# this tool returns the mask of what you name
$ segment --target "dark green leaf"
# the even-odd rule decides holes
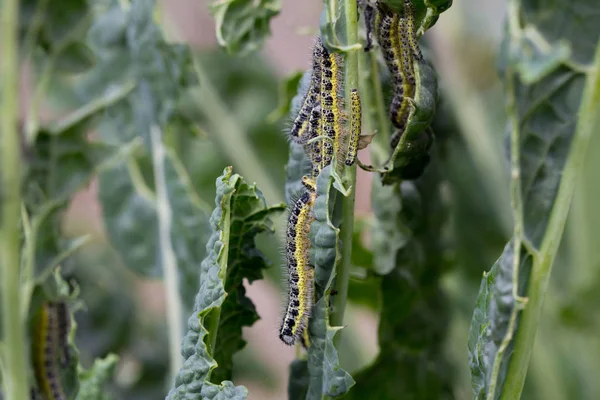
[[[375,184],[374,197],[383,194],[392,205],[385,214],[379,214],[380,218],[396,220],[395,229],[402,234],[404,244],[396,248],[394,253],[384,247],[386,257],[377,257],[378,247],[373,248],[376,262],[382,262],[385,268],[392,262],[393,269],[380,279],[382,304],[378,336],[380,349],[378,357],[372,365],[355,375],[356,385],[348,394],[347,398],[394,398],[401,392],[405,398],[422,399],[452,399],[451,370],[445,357],[443,346],[448,328],[449,316],[447,301],[440,287],[440,281],[447,264],[444,258],[445,243],[443,233],[447,213],[441,190],[439,168],[436,161],[416,183],[404,182],[398,189],[397,185],[382,188],[380,184]],[[382,203],[374,202],[374,207],[381,207]],[[387,270],[376,265],[375,270]],[[400,198],[392,199],[393,193]],[[377,223],[385,225],[385,220]]]
[[[35,27],[36,21],[39,25],[37,36],[33,38],[42,48],[50,52],[54,52],[53,46],[57,45],[67,44],[64,42],[84,38],[85,36],[85,30],[89,22],[90,7],[86,0],[63,0],[59,1],[43,0],[25,0],[20,3],[20,30],[22,38],[31,33],[30,30]],[[76,37],[75,33],[80,33],[79,37]]]
[[[261,48],[265,40],[270,33],[270,20],[280,12],[281,6],[280,0],[261,0],[257,1],[249,0],[226,0],[224,1],[217,1],[212,4],[210,9],[216,20],[216,34],[219,44],[227,49],[228,53],[233,54],[245,55]]]
[[[224,286],[227,296],[223,302],[217,338],[213,353],[219,367],[211,374],[211,381],[216,383],[226,380],[230,380],[232,375],[232,358],[234,353],[242,349],[246,343],[242,338],[242,327],[252,325],[259,317],[251,300],[245,294],[244,279],[250,283],[263,277],[263,270],[269,266],[268,262],[256,248],[254,241],[256,235],[263,232],[274,233],[272,218],[284,211],[285,206],[266,207],[266,202],[261,192],[257,189],[256,185],[250,186],[240,179],[236,184],[230,207],[232,214],[230,225],[228,253],[227,278]]]
[[[95,58],[93,53],[84,43],[74,42],[68,45],[61,51],[56,60],[56,69],[60,72],[64,72],[76,74],[77,73],[82,73],[93,67],[95,62]]]
[[[290,365],[288,388],[288,400],[305,400],[307,393],[310,378],[308,370],[308,364],[307,360],[303,360],[295,359]]]
[[[584,33],[590,27],[600,23],[600,10],[597,3],[584,0],[560,1],[553,5],[553,13],[547,15],[547,6],[535,1],[523,1],[518,15],[510,15],[520,37],[508,36],[505,44],[509,45],[504,64],[505,71],[515,71],[519,74],[510,74],[508,79],[514,80],[515,90],[508,96],[514,96],[516,104],[512,116],[518,123],[511,129],[518,129],[520,175],[519,184],[523,207],[521,216],[515,208],[516,218],[523,220],[523,232],[515,231],[515,237],[506,246],[502,255],[483,280],[469,334],[469,352],[472,375],[473,396],[478,399],[489,398],[495,399],[502,396],[509,367],[513,358],[514,338],[518,336],[521,320],[520,312],[525,302],[514,295],[526,296],[531,279],[533,253],[540,251],[542,243],[549,234],[548,224],[554,209],[561,179],[575,130],[585,77],[578,69],[561,63],[567,59],[572,63],[588,63],[592,58],[600,34],[595,30],[595,34]],[[528,242],[515,250],[515,240]],[[557,247],[562,231],[552,232],[559,239],[553,244]],[[515,264],[515,254],[520,254],[520,262]],[[516,382],[511,395],[518,390]],[[539,258],[549,256],[538,254]]]
[[[182,342],[182,352],[185,362],[175,381],[175,385],[169,393],[168,399],[245,399],[248,391],[243,387],[236,387],[229,381],[224,381],[220,385],[209,383],[212,378],[211,373],[218,365],[213,357],[220,358],[226,372],[231,361],[229,357],[244,344],[241,338],[242,324],[249,325],[257,318],[252,304],[245,296],[241,282],[244,276],[252,280],[260,278],[262,263],[251,265],[261,258],[253,245],[255,233],[271,229],[270,215],[283,211],[281,206],[268,208],[262,196],[256,187],[247,185],[239,175],[232,175],[230,167],[217,180],[216,207],[211,217],[212,234],[206,246],[207,256],[202,262],[200,270],[200,290],[197,295],[194,310],[188,321],[188,331]],[[227,320],[237,318],[235,312],[244,312],[243,319],[232,327]],[[209,323],[211,328],[210,334],[206,327]],[[226,288],[231,288],[234,292],[226,292]],[[242,301],[241,305],[233,300]],[[213,343],[218,344],[212,350]]]

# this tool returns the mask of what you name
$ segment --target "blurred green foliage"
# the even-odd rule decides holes
[[[228,52],[239,53],[234,59],[218,49],[189,53],[184,46],[169,44],[153,20],[151,2],[133,1],[126,11],[115,1],[21,1],[20,41],[34,65],[35,87],[54,111],[70,115],[46,124],[24,123],[29,140],[24,148],[26,162],[25,209],[30,219],[35,241],[35,278],[42,279],[58,264],[86,307],[74,313],[81,366],[91,369],[80,372],[82,399],[163,399],[168,391],[168,328],[161,312],[152,312],[139,296],[140,276],[161,276],[157,234],[156,192],[150,138],[144,134],[153,123],[161,126],[165,148],[168,183],[174,222],[172,240],[181,267],[182,302],[189,310],[200,285],[197,267],[206,254],[208,217],[216,196],[215,179],[228,164],[243,176],[246,160],[235,158],[217,139],[224,126],[212,124],[202,82],[196,82],[194,67],[201,66],[231,120],[251,142],[250,151],[259,155],[262,176],[245,177],[250,182],[273,184],[282,200],[291,190],[284,166],[288,160],[287,115],[301,75],[296,74],[284,83],[264,57],[253,53],[269,34],[269,20],[279,12],[279,2],[262,2],[258,13],[248,2],[226,1],[212,9]],[[400,392],[417,399],[472,398],[466,354],[466,323],[472,316],[481,274],[497,260],[510,236],[499,213],[491,206],[507,185],[490,194],[486,187],[487,174],[478,169],[468,134],[464,135],[444,94],[452,84],[469,86],[494,125],[480,135],[489,135],[494,143],[500,142],[505,130],[502,88],[487,83],[495,68],[489,61],[499,46],[492,47],[472,3],[452,6],[465,17],[457,26],[470,44],[449,57],[473,79],[448,84],[442,62],[438,69],[442,98],[432,125],[436,136],[432,163],[422,180],[390,188],[387,199],[380,189],[368,214],[355,224],[349,302],[379,314],[379,353],[370,365],[353,375],[357,383],[347,397],[391,398]],[[584,77],[579,67],[588,66],[598,39],[594,1],[546,3],[523,1],[522,17],[551,45],[550,53],[536,46],[535,32],[527,31],[518,54],[504,54],[521,60],[514,66],[520,77],[517,104],[522,121],[523,172],[526,235],[538,247],[574,126]],[[598,250],[594,240],[598,235],[598,157],[589,156],[554,270],[523,396],[528,399],[600,398],[600,385],[597,380],[600,319]],[[100,173],[99,190],[108,242],[96,240],[73,255],[82,243],[76,235],[64,235],[63,213],[74,195]],[[213,378],[248,381],[269,388],[275,386],[273,372],[258,350],[252,348],[238,356],[244,365],[231,368],[229,352]],[[268,235],[257,235],[257,246],[266,258],[259,262],[271,284],[279,286],[280,245]],[[289,398],[304,398],[301,392],[329,378],[310,376],[308,363],[297,359],[290,367]],[[357,342],[351,325],[342,331],[353,338],[339,348],[341,361],[321,354],[318,361],[333,366],[343,383],[350,385],[342,370],[355,371],[359,361],[349,356]],[[600,140],[597,134],[588,149],[590,155],[600,153]],[[276,354],[280,345],[274,334],[265,339]],[[235,293],[244,296],[240,276],[236,278]],[[239,331],[231,345],[237,350],[243,340]],[[326,336],[321,350],[331,348],[332,337]],[[481,312],[491,303],[483,297],[478,304]],[[478,60],[485,66],[480,72],[471,70]],[[444,32],[443,15],[435,28]],[[436,2],[441,12],[450,2]],[[572,28],[558,32],[560,23]],[[494,274],[488,276],[492,294]],[[70,226],[89,222],[66,221]],[[76,232],[90,230],[81,225]]]

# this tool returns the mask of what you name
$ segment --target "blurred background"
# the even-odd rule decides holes
[[[497,59],[502,36],[506,3],[498,0],[480,1],[457,1],[425,36],[428,53],[439,75],[442,92],[441,122],[453,132],[445,144],[449,167],[447,174],[451,211],[448,231],[453,243],[453,267],[442,279],[452,312],[444,350],[457,376],[453,390],[456,399],[471,399],[467,352],[467,334],[482,273],[489,269],[502,250],[512,230],[504,144],[505,126],[503,93],[497,70]],[[289,121],[276,115],[280,99],[280,83],[291,74],[304,71],[309,65],[311,49],[323,2],[284,0],[281,14],[272,20],[272,34],[261,52],[247,57],[233,59],[217,48],[212,17],[208,14],[208,2],[185,0],[162,0],[160,18],[172,41],[189,42],[213,88],[201,84],[198,95],[202,101],[185,105],[197,125],[197,139],[180,148],[182,159],[200,196],[209,204],[214,204],[214,181],[227,164],[263,190],[268,203],[283,202],[287,141],[282,133]],[[95,358],[113,351],[121,356],[110,390],[115,399],[163,399],[167,389],[168,361],[165,310],[162,282],[137,277],[127,269],[106,241],[95,182],[76,197],[64,219],[64,229],[68,236],[91,234],[94,240],[80,251],[66,269],[67,276],[77,281],[88,310],[77,313],[77,341],[85,367]],[[597,239],[600,215],[595,206],[600,189],[600,182],[595,176],[600,158],[588,157],[588,166],[580,184],[559,257],[554,267],[551,288],[546,299],[545,314],[538,334],[523,399],[600,399],[600,382],[596,379],[600,364],[600,306],[600,283]],[[276,338],[284,301],[280,250],[267,235],[259,239],[259,246],[272,263],[266,279],[246,286],[262,320],[243,332],[249,345],[236,356],[234,382],[248,387],[251,399],[286,399],[288,367],[295,353]],[[351,374],[368,365],[377,355],[378,314],[370,308],[351,302],[347,308],[340,362]],[[238,157],[236,143],[224,143],[218,128],[206,120],[213,107],[225,107],[233,127],[247,138],[260,157],[261,169]],[[42,108],[42,119],[64,114],[73,109],[76,102],[63,81],[55,81]],[[366,222],[373,218],[370,200],[371,176],[358,170],[356,215]],[[26,107],[32,90],[31,71],[25,66],[22,85],[22,107]],[[600,144],[596,139],[590,152],[600,151]],[[369,158],[367,150],[359,155],[365,163]]]

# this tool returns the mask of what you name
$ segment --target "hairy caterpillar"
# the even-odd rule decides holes
[[[322,144],[319,142],[305,144],[305,151],[311,160],[312,168],[312,176],[317,177],[321,169],[323,160]],[[311,111],[311,114],[309,122],[309,130],[308,139],[311,140],[320,137],[322,133],[321,116],[321,108],[320,103],[317,103]]]
[[[353,165],[356,159],[361,131],[361,104],[359,95],[357,89],[351,89],[351,107],[350,130],[350,134],[348,140],[348,146],[345,164],[349,166]]]
[[[398,30],[400,34],[400,49],[399,53],[401,58],[402,89],[402,94],[395,93],[390,109],[391,118],[394,125],[397,129],[390,141],[391,148],[395,148],[398,143],[400,138],[406,127],[406,125],[411,109],[410,99],[414,98],[416,84],[413,63],[413,51],[410,44],[417,41],[409,38],[408,29],[410,25],[407,17],[410,9],[405,6],[403,14],[398,20]]]
[[[288,281],[289,289],[287,306],[278,337],[287,345],[293,345],[297,339],[305,338],[305,332],[313,301],[313,291],[314,269],[310,262],[310,242],[309,235],[311,222],[314,218],[312,210],[316,196],[314,182],[311,178],[303,177],[303,183],[306,189],[294,203],[290,211],[288,219],[286,241],[286,258],[288,270]]]
[[[290,132],[290,137],[295,141],[301,143],[306,142],[306,133],[308,129],[310,115],[311,111],[319,101],[320,96],[321,78],[321,68],[323,53],[323,46],[320,38],[317,38],[313,49],[312,62],[312,68],[311,83],[296,117],[293,122]]]
[[[39,390],[45,400],[67,400],[61,382],[59,366],[59,359],[65,356],[60,354],[65,352],[67,341],[66,334],[68,334],[67,326],[64,319],[69,317],[67,308],[65,304],[61,302],[47,302],[42,305],[36,320],[33,335],[33,350],[32,354],[34,371]],[[63,362],[67,362],[65,358]]]
[[[365,7],[365,19],[367,26],[367,46],[366,50],[370,50],[372,32],[374,31],[383,54],[386,65],[392,76],[393,95],[389,110],[390,119],[396,130],[390,141],[391,148],[395,148],[399,141],[401,136],[405,129],[411,111],[412,101],[415,95],[415,75],[413,63],[413,59],[422,60],[423,58],[416,37],[414,17],[414,8],[410,0],[404,0],[404,7],[402,13],[395,12],[387,5],[379,0],[375,5],[376,9],[368,3]]]
[[[322,134],[330,138],[331,142],[326,140],[321,141],[322,161],[320,167],[321,170],[331,163],[334,153],[336,154],[337,160],[341,160],[341,152],[343,149],[344,127],[345,119],[343,93],[343,59],[341,55],[336,53],[330,53],[323,47],[323,56],[321,70],[321,118]]]
[[[404,5],[404,17],[406,20],[406,31],[402,33],[408,38],[411,50],[412,50],[412,56],[419,60],[423,60],[424,58],[418,44],[417,35],[415,26],[414,15],[414,7],[411,0],[405,0]]]

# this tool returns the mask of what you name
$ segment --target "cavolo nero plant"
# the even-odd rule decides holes
[[[255,56],[270,34],[270,22],[282,9],[281,1],[214,1],[210,6],[221,51],[202,56],[175,40],[177,30],[165,22],[164,8],[149,0],[2,0],[0,27],[0,247],[0,399],[242,399],[254,396],[238,379],[243,363],[260,366],[253,356],[241,357],[245,332],[261,317],[245,290],[258,279],[273,283],[283,273],[288,304],[282,324],[262,340],[276,350],[294,341],[296,358],[289,366],[287,393],[277,393],[275,398],[440,399],[594,398],[600,392],[591,372],[546,372],[536,359],[536,333],[546,320],[587,320],[593,337],[594,280],[580,297],[561,305],[552,299],[551,268],[561,277],[569,266],[559,249],[578,179],[585,179],[586,155],[595,149],[594,134],[600,130],[600,6],[593,0],[553,1],[508,0],[503,44],[497,49],[503,99],[492,103],[506,115],[505,144],[492,151],[505,154],[512,221],[503,229],[493,192],[476,166],[488,157],[468,133],[470,101],[457,98],[435,42],[427,32],[458,7],[449,0],[324,0],[315,35],[315,50],[305,49],[307,70],[280,83],[278,105],[263,106],[254,123],[235,109],[241,98],[276,85]],[[82,255],[91,244],[91,237],[67,234],[64,217],[76,194],[93,183],[109,250],[96,260]],[[165,330],[143,321],[135,309],[131,281],[142,278],[163,281]],[[359,367],[349,359],[358,352],[356,319],[347,319],[349,305],[358,305],[378,316],[377,355]],[[367,217],[356,212],[355,194],[369,192],[372,209]],[[31,98],[25,102],[18,81],[23,73],[32,76]],[[537,341],[547,357],[554,339],[543,333]],[[567,381],[575,374],[591,388],[571,388]],[[48,103],[61,110],[59,117],[41,117]],[[551,310],[563,310],[541,318],[546,296]],[[357,169],[365,170],[372,180],[357,178]],[[570,330],[555,341],[570,339]],[[466,386],[460,374],[471,374]]]

